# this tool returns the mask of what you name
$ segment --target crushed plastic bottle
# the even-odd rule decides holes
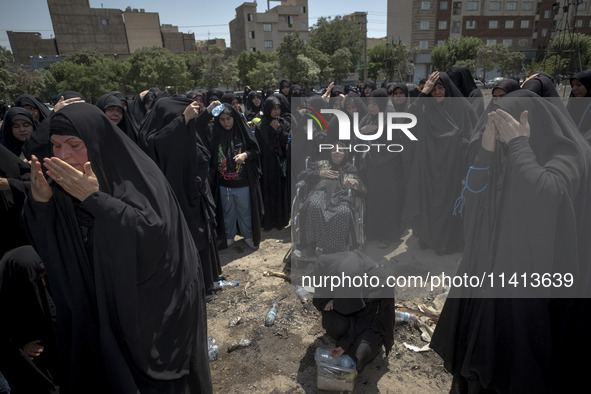
[[[307,301],[309,298],[310,300],[310,293],[303,287],[299,285],[296,285],[296,287],[295,291],[298,296],[302,301]]]
[[[267,314],[265,320],[265,325],[267,326],[271,326],[274,324],[277,312],[278,303],[276,302],[275,301],[272,307]]]
[[[330,349],[317,348],[315,352],[315,360],[322,362],[326,364],[338,366],[345,368],[352,368],[356,366],[356,362],[348,355],[344,354],[337,358],[332,357]]]
[[[241,349],[246,347],[250,346],[251,342],[249,339],[243,339],[238,342],[235,342],[230,345],[227,350],[228,352],[229,353],[235,350]]]
[[[398,322],[405,322],[418,321],[418,317],[414,314],[407,312],[403,311],[395,310],[395,321]]]
[[[211,113],[215,117],[219,116],[224,110],[225,109],[225,105],[224,104],[220,104],[213,108],[213,109]]]
[[[222,280],[215,282],[213,285],[213,289],[216,290],[222,289],[228,287],[235,287],[239,285],[239,281],[231,281]]]
[[[218,355],[219,347],[216,340],[215,339],[211,334],[209,337],[208,335],[208,352],[209,360],[214,361],[212,360],[216,360]]]

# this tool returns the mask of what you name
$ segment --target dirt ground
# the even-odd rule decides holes
[[[235,245],[220,252],[224,278],[241,281],[239,286],[218,291],[214,300],[208,303],[208,334],[214,336],[220,347],[218,359],[210,362],[214,393],[319,393],[316,384],[316,366],[313,353],[317,347],[330,348],[334,343],[321,326],[320,315],[310,300],[304,301],[297,297],[289,280],[276,276],[264,276],[265,271],[290,274],[290,263],[284,263],[284,258],[290,247],[290,228],[265,232],[259,250],[252,252],[238,236]],[[440,357],[431,350],[419,352],[408,349],[406,344],[421,348],[429,343],[421,338],[422,331],[431,332],[435,323],[433,319],[423,316],[420,323],[397,323],[395,330],[395,344],[388,358],[382,353],[357,376],[355,393],[447,393],[451,384],[451,377],[444,369]],[[416,238],[407,232],[400,244],[380,250],[370,241],[364,251],[378,263],[392,265],[399,273],[424,275],[428,271],[455,270],[460,254],[437,256],[432,250],[420,250]],[[438,293],[396,296],[396,307],[438,314],[446,296],[442,288]],[[269,328],[264,325],[265,316],[274,301],[278,301],[279,307],[275,324]],[[228,352],[228,346],[243,339],[249,339],[252,343],[248,347]]]

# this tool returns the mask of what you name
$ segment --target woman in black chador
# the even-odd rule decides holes
[[[578,127],[579,131],[585,136],[587,140],[591,142],[591,70],[586,70],[576,74],[570,79],[571,89],[571,93],[566,107],[574,122]]]
[[[412,130],[418,140],[412,147],[411,152],[403,152],[405,162],[409,160],[405,174],[407,179],[403,217],[412,229],[414,235],[418,237],[421,248],[431,248],[439,254],[453,253],[462,251],[463,245],[462,217],[454,214],[454,206],[462,188],[462,181],[466,174],[466,149],[477,120],[476,114],[470,105],[445,73],[433,72],[422,91],[412,104],[411,111],[418,117],[418,125]]]
[[[49,284],[56,307],[57,334],[59,350],[61,379],[65,392],[80,393],[211,393],[212,389],[207,352],[205,293],[199,256],[178,202],[168,182],[156,164],[94,105],[81,103],[66,106],[50,119],[50,136],[54,156],[43,161],[50,179],[46,179],[35,156],[31,163],[31,192],[25,204],[23,214],[29,236],[45,265]]]
[[[281,116],[281,102],[277,97],[271,96],[264,101],[263,118],[256,128],[255,135],[259,145],[262,176],[261,181],[261,190],[264,207],[264,213],[261,227],[266,231],[273,229],[282,229],[289,223],[290,213],[290,201],[288,172],[287,147],[290,135],[290,124]]]
[[[139,134],[139,145],[155,162],[165,175],[176,195],[199,253],[203,271],[205,288],[209,291],[213,283],[219,280],[221,268],[217,246],[215,206],[208,179],[210,156],[196,130],[196,118],[199,112],[199,105],[188,98],[174,97],[166,97],[158,100],[146,117]],[[210,118],[209,111],[202,111],[200,116],[205,124],[200,127],[198,131],[207,131],[207,122]]]
[[[301,230],[304,240],[304,248],[308,247],[317,248],[323,253],[331,253],[347,251],[349,245],[357,247],[357,238],[354,228],[354,219],[355,199],[365,196],[366,191],[364,185],[360,180],[357,169],[349,161],[345,150],[339,150],[335,148],[327,155],[326,159],[310,163],[309,168],[303,171],[299,176],[299,180],[306,180],[308,195],[301,208],[302,226]]]
[[[23,108],[15,107],[7,111],[6,116],[0,128],[0,143],[8,149],[14,154],[19,157],[24,158],[24,154],[22,151],[23,146],[26,141],[38,127],[39,123],[31,113]]]
[[[579,354],[588,354],[591,346],[587,340],[572,346],[572,333],[585,332],[591,321],[590,287],[591,231],[591,149],[569,118],[546,100],[526,90],[518,90],[500,98],[481,128],[476,130],[469,147],[470,168],[464,193],[465,249],[456,276],[486,276],[496,281],[485,280],[480,287],[451,288],[430,345],[443,359],[445,368],[453,375],[451,393],[578,393],[587,373],[588,364],[580,361]],[[572,275],[571,286],[555,283],[556,278],[567,278],[566,274]],[[503,286],[500,279],[502,273],[506,278]]]
[[[104,112],[107,116],[116,125],[133,141],[137,143],[138,139],[138,131],[136,125],[128,114],[124,104],[119,97],[112,93],[110,93],[100,97],[97,101],[96,106]]]

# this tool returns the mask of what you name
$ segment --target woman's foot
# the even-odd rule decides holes
[[[253,250],[257,250],[258,248],[258,246],[255,246],[252,238],[247,238],[249,239],[244,239],[245,242],[249,248]]]

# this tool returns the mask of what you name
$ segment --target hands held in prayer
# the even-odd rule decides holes
[[[336,179],[340,176],[339,175],[338,171],[336,171],[329,169],[321,169],[319,173],[320,177],[325,178],[332,179]]]
[[[195,102],[193,102],[188,106],[186,107],[183,113],[185,120],[186,124],[188,124],[190,120],[194,119],[195,118],[199,115],[200,109],[199,103]]]
[[[332,88],[334,87],[334,82],[335,81],[331,82],[327,88],[326,92],[323,94],[322,98],[326,101],[328,101],[330,97]]]
[[[41,164],[35,155],[32,155],[29,163],[31,168],[31,194],[34,200],[38,202],[48,202],[51,198],[53,193],[44,176],[41,168]]]
[[[99,190],[98,180],[92,170],[90,162],[85,163],[83,172],[76,169],[58,158],[54,157],[45,159],[44,166],[48,169],[47,174],[56,182],[68,193],[82,202],[93,193]],[[33,155],[30,162],[31,168],[31,192],[34,200],[40,202],[48,202],[52,196],[52,190],[42,172],[41,165],[36,156]]]
[[[337,358],[344,354],[345,350],[342,347],[338,346],[340,347],[335,347],[331,349],[331,355],[333,358]]]
[[[71,104],[76,103],[81,103],[86,102],[79,97],[77,97],[66,99],[65,100],[63,96],[61,96],[59,100],[55,105],[53,111],[57,112],[64,107]]]
[[[501,142],[508,143],[513,139],[522,136],[530,137],[530,127],[528,121],[528,111],[523,111],[518,122],[511,114],[499,109],[489,114],[489,119],[492,119],[497,133]],[[488,121],[487,126],[488,128]]]
[[[425,84],[421,93],[429,94],[432,90],[436,83],[439,78],[439,73],[438,71],[434,71],[429,77]]]
[[[495,150],[496,145],[496,141],[498,134],[492,117],[492,113],[489,113],[488,116],[487,121],[484,132],[482,136],[482,147],[486,150],[492,152]]]
[[[40,356],[44,349],[44,347],[40,344],[41,340],[35,340],[37,341],[32,341],[27,343],[23,346],[23,350],[30,358],[32,360],[36,357]]]

